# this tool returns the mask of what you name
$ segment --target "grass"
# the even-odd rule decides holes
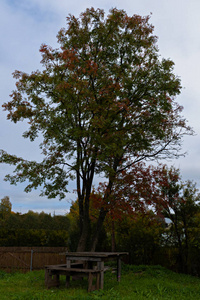
[[[87,281],[73,281],[67,290],[64,286],[64,278],[61,277],[61,285],[59,289],[55,288],[47,290],[44,285],[44,271],[35,271],[24,274],[18,273],[12,273],[10,274],[0,271],[0,300],[45,300],[53,299],[60,300],[65,299],[88,300],[95,299],[120,300],[125,299],[129,300],[136,299],[136,300],[145,299],[157,300],[158,299],[182,299],[200,299],[200,278],[182,274],[177,274],[162,267],[158,266],[133,266],[123,265],[121,283],[116,282],[115,274],[108,272],[105,273],[104,290],[95,291],[87,294]]]

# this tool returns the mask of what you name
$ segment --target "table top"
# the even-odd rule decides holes
[[[126,252],[66,252],[66,257],[93,257],[100,258],[117,257],[127,255],[130,253]]]

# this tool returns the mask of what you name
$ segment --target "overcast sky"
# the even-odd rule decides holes
[[[65,0],[0,0],[0,7],[0,105],[10,100],[9,96],[15,87],[15,82],[12,77],[13,71],[18,70],[30,73],[30,72],[40,68],[41,57],[39,51],[40,45],[44,43],[58,48],[56,36],[59,29],[66,26],[66,16],[70,13],[77,16],[87,8],[93,7],[103,9],[107,12],[114,7],[125,10],[128,15],[138,14],[144,16],[151,14],[151,22],[155,27],[154,33],[159,37],[158,41],[161,57],[172,59],[175,63],[175,74],[181,77],[183,89],[177,100],[184,108],[183,114],[195,131],[196,135],[192,137],[186,137],[183,141],[183,150],[188,153],[186,157],[166,163],[179,167],[184,180],[194,180],[200,186],[199,176],[200,164],[200,91],[199,87],[200,71],[200,20],[199,16],[200,8],[200,0],[194,0],[105,0],[88,1],[80,0],[73,1]],[[10,166],[0,165],[0,200],[5,196],[9,196],[13,207],[13,211],[24,213],[30,210],[41,212],[60,214],[66,214],[69,208],[71,199],[75,199],[75,194],[70,193],[66,200],[59,201],[55,199],[50,200],[39,196],[39,190],[26,194],[23,190],[25,185],[21,184],[13,186],[3,180],[4,176],[13,170]],[[14,124],[6,120],[6,114],[0,107],[0,148],[17,155],[30,159],[37,159],[40,153],[37,142],[32,143],[21,137],[26,127],[25,123]]]

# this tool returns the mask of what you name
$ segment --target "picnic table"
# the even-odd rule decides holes
[[[104,273],[107,269],[104,264],[106,261],[115,260],[117,261],[117,271],[116,269],[117,280],[120,281],[121,275],[121,257],[129,254],[126,252],[66,252],[66,264],[60,265],[51,265],[45,267],[45,283],[48,289],[53,286],[59,286],[60,283],[59,280],[59,275],[66,275],[66,286],[69,287],[70,278],[71,276],[86,277],[88,278],[88,292],[96,289],[103,289],[104,283]],[[92,284],[95,279],[95,285]]]

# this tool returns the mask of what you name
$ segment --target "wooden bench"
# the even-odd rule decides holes
[[[76,276],[87,277],[88,279],[88,292],[95,290],[98,290],[100,287],[100,274],[101,270],[93,269],[77,268],[77,264],[73,266],[69,267],[68,269],[66,265],[50,265],[45,267],[45,284],[47,288],[55,287],[59,287],[60,283],[60,275],[65,275],[66,277],[66,287],[70,286],[69,285],[70,280],[70,276]],[[95,279],[95,285],[93,285],[93,279]]]

